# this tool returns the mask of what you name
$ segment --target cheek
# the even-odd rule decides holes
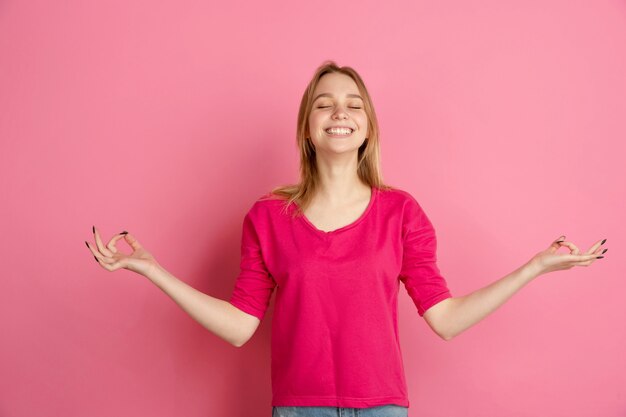
[[[322,121],[320,117],[312,116],[309,119],[309,126],[312,131],[319,130],[321,130],[323,125]]]
[[[366,131],[368,127],[368,120],[366,115],[365,115],[358,117],[358,123],[362,130]]]

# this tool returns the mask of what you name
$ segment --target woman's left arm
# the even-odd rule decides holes
[[[536,254],[531,260],[511,273],[485,287],[479,289],[465,296],[449,298],[434,305],[425,312],[423,317],[433,329],[446,340],[451,339],[480,321],[494,311],[520,289],[538,276],[552,271],[570,269],[576,266],[588,266],[597,260],[602,246],[607,240],[597,241],[586,253],[581,254],[578,248],[572,243],[564,240],[565,236],[561,236],[556,240],[545,250]],[[570,254],[556,253],[561,246],[565,246],[571,250]],[[604,249],[602,254],[608,249]]]

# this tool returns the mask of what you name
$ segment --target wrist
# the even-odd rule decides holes
[[[543,272],[541,268],[535,263],[537,262],[529,261],[523,267],[523,268],[528,275],[529,276],[533,279],[543,274]]]
[[[163,274],[164,270],[161,266],[161,265],[156,262],[152,263],[151,262],[150,268],[146,271],[145,276],[147,278],[152,281],[159,275]]]

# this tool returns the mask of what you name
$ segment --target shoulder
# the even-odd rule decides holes
[[[388,189],[380,189],[379,192],[381,202],[386,206],[392,209],[401,211],[403,212],[407,210],[412,211],[421,211],[421,207],[416,198],[408,191],[395,187],[391,187]]]
[[[412,230],[432,227],[430,220],[417,198],[411,193],[405,190],[393,187],[395,188],[384,192],[381,199],[382,205],[386,208],[388,217],[400,216],[402,225],[404,235]]]
[[[267,192],[257,197],[249,207],[246,216],[256,219],[267,218],[267,216],[271,216],[281,211],[285,210],[287,201],[283,198],[271,192]]]

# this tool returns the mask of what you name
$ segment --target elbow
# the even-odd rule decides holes
[[[239,348],[246,344],[247,340],[234,340],[236,341],[232,341],[231,344],[236,347]]]
[[[234,316],[232,325],[230,326],[227,341],[236,347],[241,347],[247,343],[252,337],[256,331],[260,323],[261,319],[253,315],[244,312],[235,307],[233,307]]]
[[[451,331],[448,329],[441,329],[440,327],[436,333],[445,341],[449,341],[453,339],[456,335]]]
[[[432,306],[422,315],[432,330],[442,339],[446,341],[450,340],[455,336],[453,320],[451,316],[451,312],[455,298],[449,298],[443,300]]]
[[[440,334],[443,340],[448,341],[452,340],[454,338],[458,335],[458,333],[450,332],[443,332]]]
[[[235,342],[231,342],[232,345],[238,348],[242,347],[243,346],[249,341],[251,337],[248,337],[244,339],[240,339],[233,341]]]

